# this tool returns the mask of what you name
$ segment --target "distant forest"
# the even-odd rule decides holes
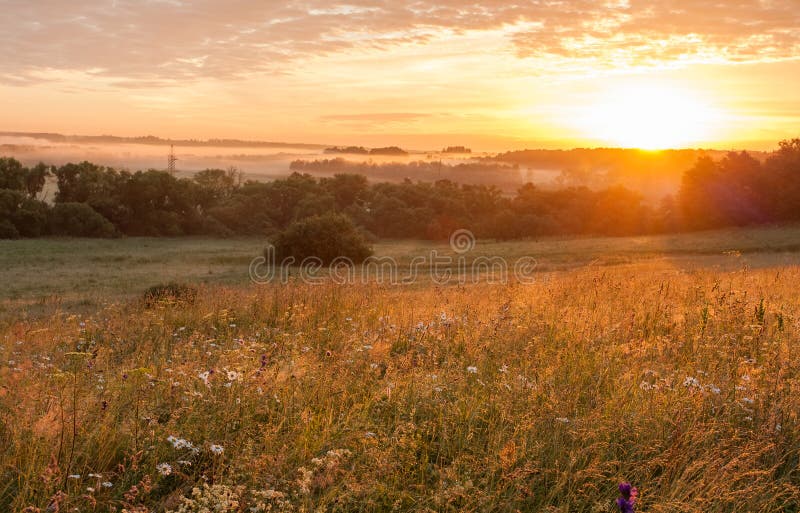
[[[235,139],[209,139],[205,140],[195,139],[166,139],[153,136],[124,137],[108,135],[93,136],[75,135],[66,135],[55,133],[14,132],[0,131],[0,136],[35,138],[57,143],[109,144],[140,144],[164,146],[173,145],[187,147],[202,147],[207,146],[240,148],[238,147],[257,148],[290,148],[323,149],[323,145],[315,144],[243,140]]]
[[[546,190],[529,183],[519,187],[514,194],[505,194],[493,185],[458,184],[446,179],[433,182],[370,183],[363,174],[343,173],[319,179],[299,172],[271,182],[243,181],[235,170],[208,169],[188,178],[178,178],[166,172],[156,170],[129,172],[84,162],[57,167],[40,164],[29,168],[12,158],[0,158],[0,238],[52,236],[111,237],[115,236],[248,235],[269,236],[303,219],[335,213],[344,215],[363,230],[377,238],[445,239],[455,228],[470,228],[478,237],[504,239],[560,235],[633,235],[763,224],[800,222],[800,139],[781,142],[778,149],[760,160],[745,152],[728,154],[717,160],[703,155],[684,171],[678,193],[655,203],[646,201],[640,194],[622,186],[594,189],[572,186]],[[57,188],[53,203],[38,199],[48,178],[56,180]],[[303,166],[320,164],[293,164],[294,171],[304,171]],[[512,166],[513,158],[501,158]]]

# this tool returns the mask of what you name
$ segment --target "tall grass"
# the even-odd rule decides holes
[[[800,389],[798,269],[683,273],[643,267],[635,274],[615,268],[578,270],[546,275],[535,285],[397,288],[361,285],[349,287],[295,285],[241,289],[202,289],[194,305],[162,303],[151,309],[137,302],[110,305],[89,318],[62,314],[10,323],[0,333],[0,511],[127,511],[200,510],[204,504],[232,511],[612,511],[618,481],[630,480],[641,490],[640,509],[652,512],[744,512],[799,511],[800,497],[798,466]]]

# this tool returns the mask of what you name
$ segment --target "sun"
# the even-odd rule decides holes
[[[692,146],[707,140],[711,136],[712,126],[718,119],[718,113],[708,104],[690,92],[668,86],[647,84],[612,88],[602,93],[579,116],[578,122],[586,137],[614,146],[652,150]]]

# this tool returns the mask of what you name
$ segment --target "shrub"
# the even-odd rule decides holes
[[[181,283],[171,282],[169,283],[156,285],[149,288],[144,292],[144,301],[147,306],[152,306],[160,302],[172,302],[193,303],[197,296],[198,291],[195,287]]]
[[[117,236],[118,232],[113,224],[87,204],[69,202],[67,203],[56,203],[51,210],[49,224],[51,234],[56,235],[79,237],[91,237],[104,238]]]
[[[282,260],[289,257],[294,257],[299,264],[305,258],[314,257],[319,258],[326,266],[338,257],[345,257],[356,263],[360,263],[373,254],[364,236],[350,219],[342,214],[329,213],[322,215],[312,216],[292,223],[284,230],[278,233],[272,240],[277,260]]]
[[[0,217],[3,225],[0,229],[0,238],[35,237],[42,235],[47,229],[47,215],[48,207],[46,203],[31,198],[25,193],[20,191],[7,189],[0,189]]]
[[[20,237],[19,231],[16,228],[11,222],[5,219],[0,219],[0,239],[16,239]]]

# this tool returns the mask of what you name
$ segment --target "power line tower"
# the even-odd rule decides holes
[[[170,174],[174,174],[176,170],[176,166],[175,165],[178,159],[177,158],[174,153],[174,147],[172,144],[170,147],[170,152],[168,156],[168,169],[167,169]]]

